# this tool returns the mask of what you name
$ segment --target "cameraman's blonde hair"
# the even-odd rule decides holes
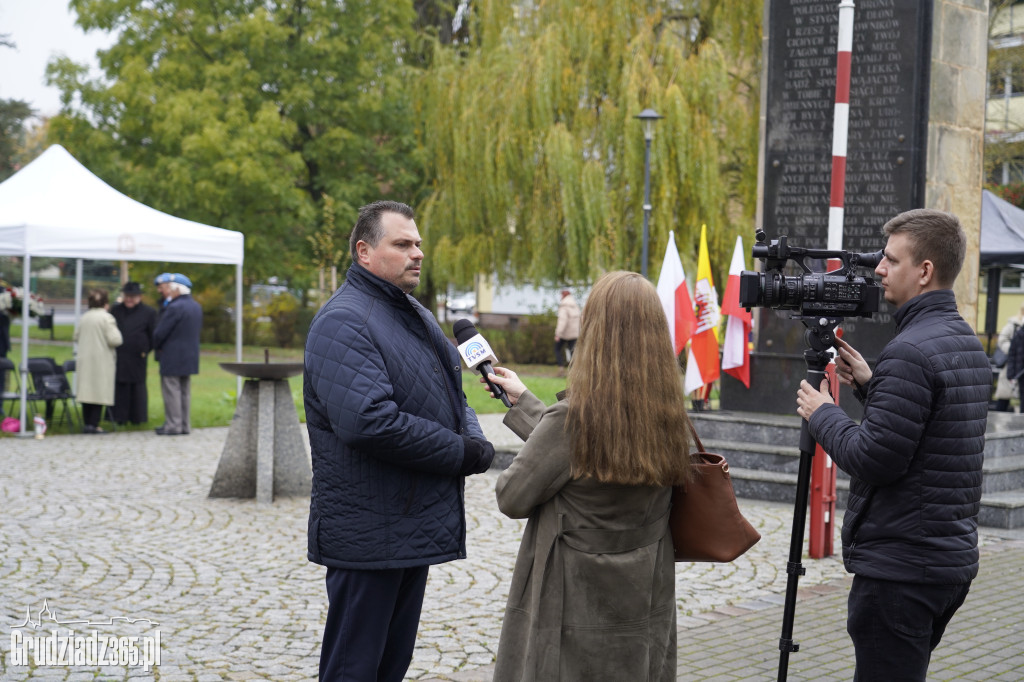
[[[637,273],[618,271],[601,276],[591,291],[582,314],[579,339],[568,372],[568,409],[566,427],[572,444],[571,471],[575,478],[589,476],[603,482],[638,485],[668,485],[684,483],[691,478],[690,439],[681,371],[673,349],[665,315],[653,284]]]

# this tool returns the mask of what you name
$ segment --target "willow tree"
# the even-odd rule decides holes
[[[651,160],[650,272],[657,277],[669,230],[675,230],[684,261],[695,263],[701,223],[708,224],[713,264],[726,269],[737,231],[751,229],[756,197],[757,125],[762,3],[748,0],[524,0],[482,0],[471,3],[469,40],[439,48],[419,90],[421,134],[433,183],[418,220],[437,276],[465,283],[480,271],[496,271],[504,280],[589,281],[604,270],[620,268],[640,270],[643,211],[644,143],[641,125],[634,115],[650,106],[666,117],[656,127]]]

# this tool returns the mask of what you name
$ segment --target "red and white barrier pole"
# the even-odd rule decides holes
[[[833,156],[827,246],[828,250],[842,250],[844,213],[846,164],[849,116],[849,103],[853,37],[854,11],[854,0],[840,0],[839,9],[835,103],[832,152]],[[818,445],[812,465],[809,505],[810,509],[809,556],[815,558],[832,557],[836,498],[836,469],[832,460]],[[826,371],[833,393],[838,404],[838,383],[833,364]],[[829,264],[829,270],[839,269],[840,263],[834,260]]]
[[[854,14],[854,0],[840,0],[839,11],[835,102],[832,151],[833,155],[827,249],[838,250],[842,248],[847,147],[848,137],[850,84],[852,53]]]

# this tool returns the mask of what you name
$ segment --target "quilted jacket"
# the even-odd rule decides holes
[[[881,352],[868,387],[863,418],[859,426],[836,405],[825,405],[814,412],[809,423],[811,434],[851,478],[850,495],[842,533],[844,562],[849,572],[876,579],[932,584],[957,584],[971,581],[978,571],[977,518],[980,504],[987,407],[992,381],[988,359],[975,334],[959,315],[952,290],[927,291],[906,303],[896,312],[897,334]]]
[[[202,326],[203,315],[201,306],[189,294],[182,294],[169,301],[164,308],[153,334],[153,348],[159,351],[160,376],[182,376],[199,374],[200,333]]]
[[[308,531],[308,559],[319,564],[341,568],[382,569],[434,564],[465,557],[464,478],[458,475],[465,455],[461,434],[483,439],[481,428],[462,391],[460,359],[454,346],[444,335],[431,313],[407,294],[358,265],[351,266],[346,281],[313,319],[307,340],[305,356],[304,401],[312,455],[313,481]]]

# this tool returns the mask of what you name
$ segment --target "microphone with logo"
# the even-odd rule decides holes
[[[504,389],[490,381],[488,377],[493,371],[492,362],[498,362],[488,343],[478,331],[473,323],[466,319],[459,319],[454,322],[453,330],[458,346],[458,352],[470,370],[476,370],[480,372],[494,397],[501,400],[505,406],[511,409],[512,405]]]

